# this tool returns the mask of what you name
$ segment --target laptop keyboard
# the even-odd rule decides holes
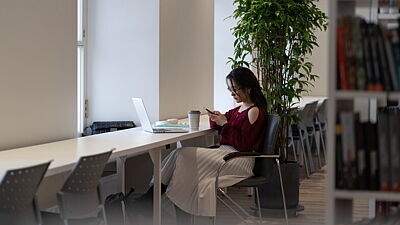
[[[168,132],[168,129],[158,128],[153,128],[153,132],[156,133],[164,133]]]

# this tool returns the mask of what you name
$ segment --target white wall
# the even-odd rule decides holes
[[[314,48],[313,53],[309,58],[311,63],[313,63],[314,67],[312,72],[321,76],[315,82],[314,87],[309,88],[310,92],[306,95],[313,96],[328,96],[328,77],[329,73],[328,64],[328,56],[329,50],[328,35],[328,31],[317,31],[316,34],[317,38],[317,42],[319,46]],[[328,6],[329,0],[319,0],[316,4],[320,9],[328,15]]]
[[[214,34],[214,109],[224,112],[227,111],[235,106],[235,103],[227,89],[225,78],[231,70],[231,64],[227,64],[228,58],[233,56],[234,49],[233,44],[235,39],[230,30],[230,28],[234,27],[236,23],[233,19],[225,19],[229,16],[232,15],[234,8],[232,0],[215,0]]]
[[[133,120],[138,124],[135,110],[130,97],[142,97],[152,120],[158,120],[159,104],[159,65],[159,0],[148,0],[144,1],[134,0],[89,0],[88,5],[89,10],[88,21],[88,82],[87,93],[89,101],[89,125],[92,121]]]
[[[214,26],[213,11],[214,13],[214,0],[162,0],[160,14],[160,103],[160,119],[175,118],[179,118],[186,117],[188,109],[197,109],[202,110],[203,106],[211,108],[213,104],[213,60],[214,54],[213,50]]]
[[[151,120],[186,117],[188,109],[200,109],[204,106],[211,107],[213,103],[213,0],[162,0],[141,1],[135,0],[89,0],[88,35],[88,74],[89,124],[93,121],[132,120],[139,125],[136,112],[131,101],[132,96],[142,97],[144,101]]]
[[[0,150],[56,141],[75,137],[77,130],[77,103],[76,88],[77,84],[76,49],[76,41],[77,37],[76,30],[76,1],[66,0],[37,0],[33,1],[19,0],[1,0],[0,5],[0,101],[1,106],[0,121],[1,126],[0,135]]]

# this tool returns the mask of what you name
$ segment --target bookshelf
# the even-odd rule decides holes
[[[331,0],[329,8],[329,33],[329,78],[328,125],[327,135],[328,141],[328,171],[327,194],[327,203],[326,224],[330,225],[343,224],[352,224],[353,202],[354,199],[370,199],[370,218],[375,217],[375,200],[390,201],[400,201],[400,193],[370,190],[336,189],[336,138],[335,127],[338,109],[342,106],[337,102],[342,101],[355,101],[359,99],[365,100],[369,103],[369,107],[375,107],[375,112],[378,104],[390,100],[400,100],[400,91],[378,91],[356,90],[340,90],[337,86],[338,81],[337,68],[337,37],[336,29],[338,25],[338,18],[344,15],[354,15],[361,16],[368,22],[372,22],[377,23],[382,21],[388,28],[395,27],[394,25],[400,17],[400,13],[379,13],[379,9],[378,0]]]

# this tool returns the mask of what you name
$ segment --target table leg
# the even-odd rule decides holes
[[[154,149],[149,152],[153,162],[154,166],[153,172],[154,174],[154,188],[153,213],[153,225],[161,225],[161,150],[159,149]]]
[[[122,156],[122,157],[117,158],[117,174],[119,174],[119,180],[118,178],[119,184],[117,185],[121,188],[121,192],[125,194],[126,193],[125,182],[125,163],[127,158],[126,156]]]
[[[117,159],[117,174],[119,175],[118,184],[121,189],[122,194],[126,194],[125,180],[125,164],[127,157],[128,156],[123,156],[118,158]],[[122,201],[122,211],[123,215],[124,225],[127,224],[126,217],[126,207],[124,201]]]

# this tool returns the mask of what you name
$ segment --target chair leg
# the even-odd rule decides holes
[[[253,188],[247,188],[247,196],[249,197],[253,196],[254,192]]]
[[[314,137],[316,148],[318,158],[319,168],[322,168],[322,166],[320,154],[320,147],[317,135],[315,130],[313,130]],[[317,133],[320,135],[320,132]]]
[[[306,133],[304,139],[305,139],[306,147],[308,157],[308,161],[310,166],[310,171],[311,173],[315,171],[314,163],[313,162],[313,158],[311,152],[311,147],[309,141],[308,136]]]
[[[105,225],[109,225],[108,224],[107,218],[104,205],[101,206],[102,210],[101,208],[102,212],[103,220]]]
[[[319,125],[320,135],[322,147],[324,154],[324,161],[326,165],[327,161],[327,155],[324,136],[324,130],[323,132],[322,127],[320,123]]]
[[[289,142],[288,140],[287,148],[290,148],[291,147],[293,152],[294,160],[297,161],[297,158],[296,149],[294,145],[295,145],[294,141],[293,136],[290,135],[288,138]]]
[[[222,198],[218,196],[217,199],[219,200],[228,208],[237,216],[247,224],[248,224],[245,220],[245,218],[244,218],[231,206],[225,202]],[[247,211],[246,214],[248,214]]]
[[[292,146],[291,144],[293,152],[295,161],[298,161],[297,157],[297,153],[294,143],[293,137],[291,137],[292,141]]]
[[[231,202],[239,209],[248,217],[251,217],[251,215],[245,210],[236,202],[228,195],[220,189],[219,189],[224,196]]]
[[[261,208],[259,194],[258,187],[255,187],[255,191],[257,200],[257,204],[259,213],[259,221],[261,225],[262,223],[262,217]]]
[[[275,159],[277,164],[280,181],[280,184],[281,188],[282,198],[284,209],[285,219],[286,221],[286,225],[288,225],[288,217],[286,203],[285,195],[283,186],[283,182],[282,178],[281,169],[279,161],[279,159]]]
[[[212,220],[212,224],[215,225],[216,225],[216,216],[214,216]]]
[[[307,177],[311,176],[310,175],[310,170],[307,158],[306,151],[303,140],[303,137],[301,133],[300,134],[300,140],[299,140],[301,144],[303,154],[303,158],[306,169]],[[298,131],[301,132],[301,130]]]

